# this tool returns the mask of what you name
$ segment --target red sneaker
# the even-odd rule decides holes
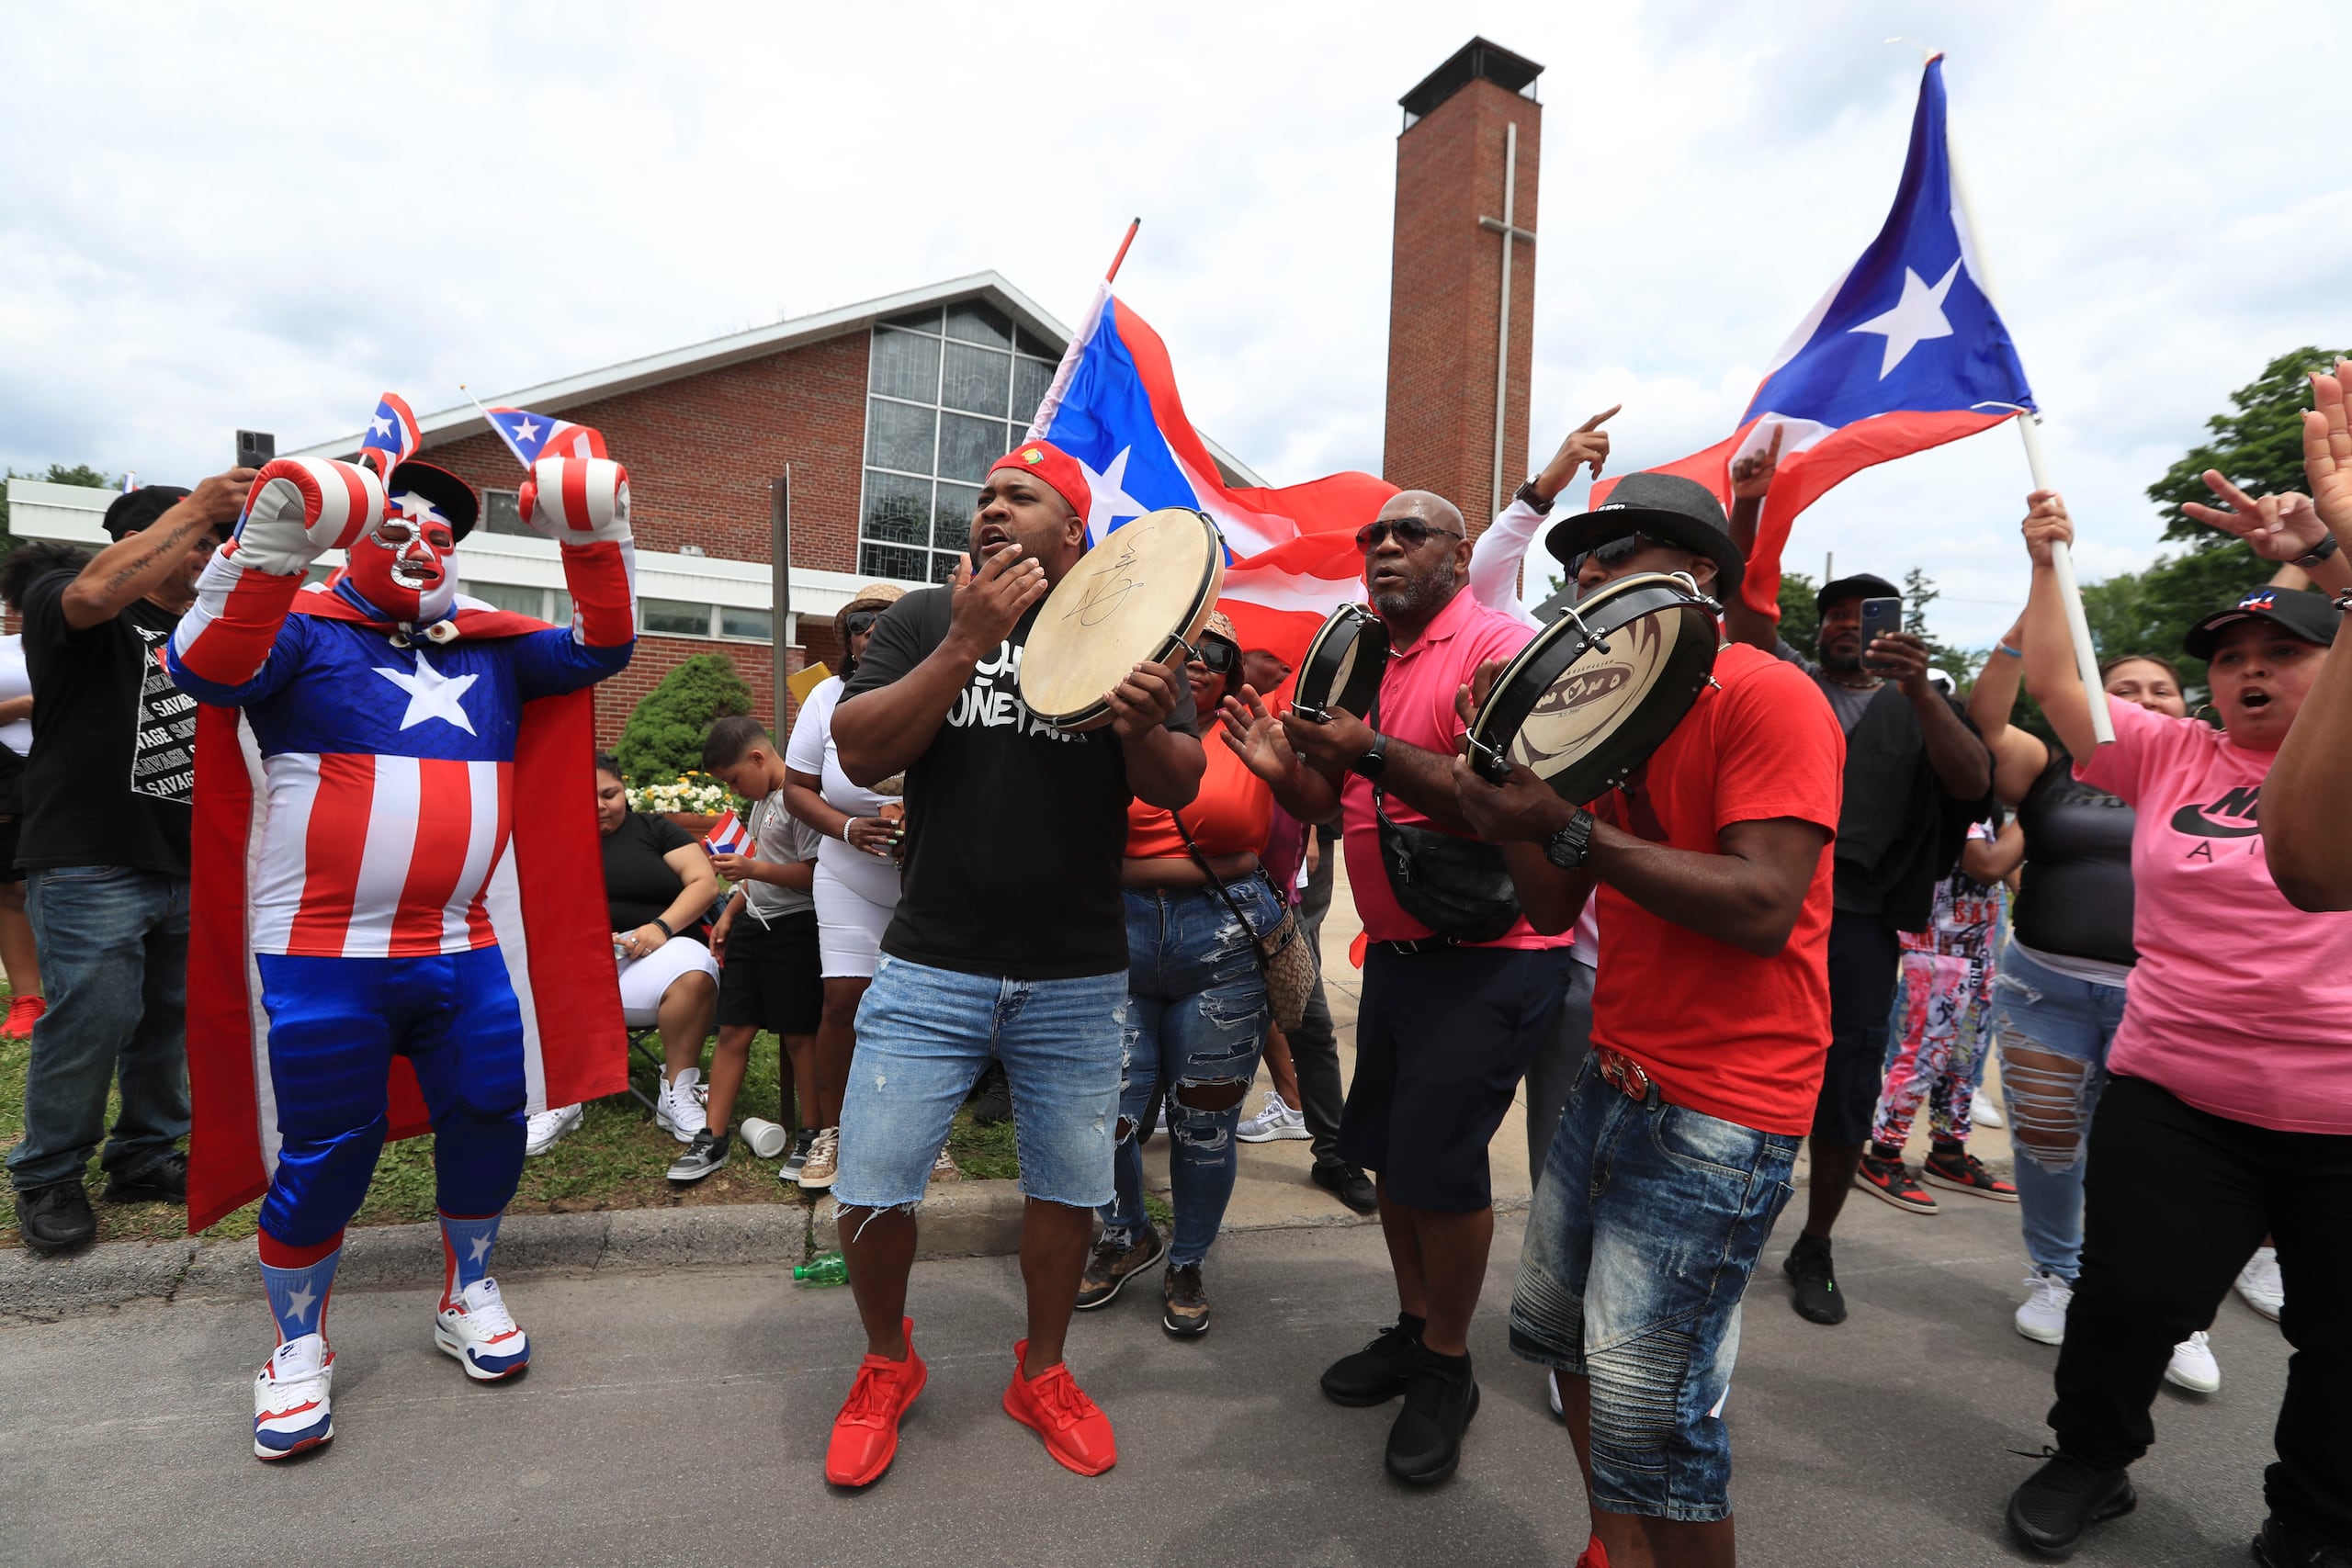
[[[1063,1466],[1081,1475],[1098,1475],[1114,1467],[1117,1459],[1114,1432],[1108,1417],[1075,1382],[1066,1365],[1058,1363],[1032,1380],[1024,1372],[1027,1339],[1016,1343],[1016,1371],[1001,1402],[1008,1416],[1040,1433],[1049,1454]]]
[[[4,1021],[0,1021],[0,1038],[28,1041],[33,1031],[33,1025],[45,1012],[45,999],[42,996],[12,996]]]
[[[861,1487],[875,1482],[889,1468],[898,1449],[899,1421],[927,1383],[927,1367],[912,1346],[911,1319],[905,1319],[908,1356],[902,1362],[869,1353],[863,1359],[850,1393],[833,1425],[825,1464],[826,1480],[838,1486]]]
[[[2015,1185],[1993,1175],[1976,1156],[1957,1151],[1936,1149],[1923,1165],[1922,1173],[1926,1181],[1939,1188],[1970,1194],[1997,1201],[2013,1203],[2018,1201]]]
[[[1888,1158],[1866,1148],[1853,1178],[1855,1186],[1871,1192],[1894,1206],[1910,1213],[1931,1214],[1938,1213],[1938,1201],[1916,1180],[1899,1157]]]

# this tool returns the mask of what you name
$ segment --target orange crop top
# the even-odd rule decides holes
[[[1212,857],[1242,852],[1262,853],[1270,833],[1273,801],[1270,785],[1250,770],[1222,739],[1212,734],[1203,739],[1206,763],[1198,795],[1183,810],[1184,821],[1204,853]],[[1125,856],[1132,859],[1190,858],[1170,811],[1136,799],[1130,801]]]

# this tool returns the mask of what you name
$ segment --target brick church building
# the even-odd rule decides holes
[[[994,272],[961,277],[525,388],[484,392],[482,400],[597,427],[631,474],[641,637],[632,667],[598,692],[599,739],[609,744],[635,702],[687,656],[716,651],[731,660],[755,695],[755,712],[783,722],[775,697],[776,486],[789,472],[788,595],[782,622],[787,671],[820,660],[838,665],[831,618],[858,585],[881,578],[913,586],[944,578],[964,545],[980,479],[1024,431],[1069,341],[1069,329]],[[1401,99],[1384,475],[1397,486],[1439,491],[1480,524],[1526,473],[1540,107],[1532,95],[1541,67],[1479,38],[1464,47]],[[524,527],[515,506],[520,467],[470,404],[422,416],[423,457],[459,473],[484,495],[484,518],[458,554],[466,592],[557,622],[570,615],[556,547]],[[13,532],[99,545],[107,492],[12,479]],[[356,431],[290,450],[288,455],[354,457]],[[1240,459],[1211,446],[1228,483],[1264,484]]]

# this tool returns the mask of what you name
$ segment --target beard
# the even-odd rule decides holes
[[[1384,619],[1426,624],[1454,596],[1460,580],[1450,556],[1422,575],[1410,580],[1405,587],[1372,594],[1372,603]]]

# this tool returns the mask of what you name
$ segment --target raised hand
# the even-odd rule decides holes
[[[2352,550],[2352,408],[2347,408],[2347,394],[2352,392],[2352,361],[2339,361],[2333,374],[2313,374],[2314,410],[2302,414],[2305,468],[2315,513],[2344,547]]]
[[[2052,545],[2064,543],[2071,546],[2074,536],[2071,521],[2061,494],[2053,491],[2037,491],[2029,496],[2030,512],[2021,525],[2032,564],[2038,569],[2052,565]]]
[[[1618,403],[1587,420],[1569,434],[1535,479],[1535,489],[1547,503],[1573,481],[1580,467],[1589,467],[1593,478],[1598,479],[1611,453],[1611,436],[1600,426],[1623,409]]]
[[[1329,719],[1321,724],[1306,719],[1294,711],[1283,714],[1278,721],[1292,750],[1326,773],[1334,775],[1343,772],[1370,750],[1376,734],[1363,720],[1337,706],[1328,708]]]
[[[1770,445],[1737,459],[1730,469],[1734,500],[1759,500],[1765,497],[1775,477],[1786,426],[1777,421],[1773,423]]]
[[[1225,743],[1253,773],[1271,784],[1288,778],[1298,764],[1297,755],[1286,738],[1280,720],[1268,710],[1257,691],[1245,683],[1237,695],[1227,695],[1221,704],[1217,716],[1220,736]]]
[[[234,538],[222,554],[234,564],[274,576],[300,575],[323,551],[347,547],[366,535],[383,517],[385,498],[381,481],[372,470],[331,459],[288,457],[274,459],[253,476]],[[234,488],[234,472],[205,480],[192,498],[218,509]]]
[[[975,570],[968,554],[962,556],[951,582],[952,604],[949,637],[975,660],[995,653],[1027,610],[1046,595],[1047,588],[1043,564],[1009,545],[998,548]]]
[[[2294,491],[2254,499],[2216,470],[2207,469],[2201,477],[2209,489],[2226,504],[2226,510],[2197,502],[2184,502],[2182,510],[2192,518],[2238,536],[2264,559],[2289,562],[2312,551],[2329,533],[2311,498]],[[2346,489],[2352,491],[2352,477],[2347,477]]]
[[[605,458],[542,457],[518,491],[520,518],[537,533],[566,545],[584,545],[596,542],[630,542],[629,488],[626,468]]]

